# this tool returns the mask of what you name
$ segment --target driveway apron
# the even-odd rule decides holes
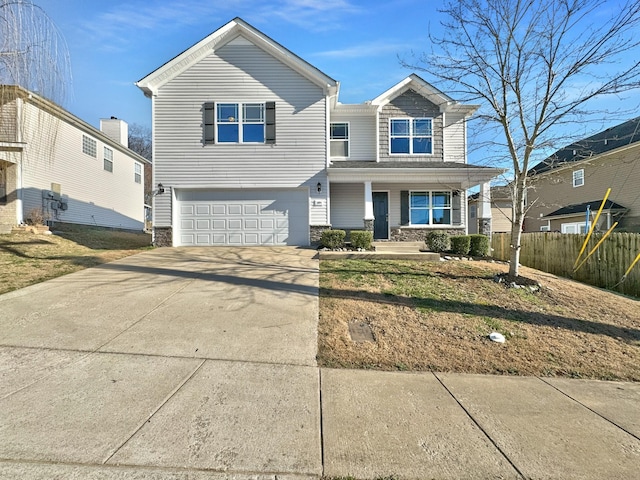
[[[144,478],[145,471],[154,478],[180,478],[188,471],[196,478],[221,478],[221,472],[234,472],[234,478],[252,478],[256,472],[268,472],[295,479],[322,474],[320,434],[319,375],[315,360],[318,307],[318,264],[311,249],[281,248],[167,248],[150,251],[0,296],[0,478],[12,476],[82,478]]]

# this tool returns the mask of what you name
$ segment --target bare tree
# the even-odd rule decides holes
[[[19,86],[34,92],[60,105],[65,103],[71,84],[71,73],[68,49],[65,40],[47,14],[30,0],[0,0],[0,83]]]
[[[134,123],[129,126],[128,133],[128,144],[129,148],[143,157],[152,162],[152,132],[149,127]],[[144,164],[144,181],[145,203],[151,204],[152,192],[152,168],[151,164]]]
[[[421,68],[452,87],[452,92],[468,101],[479,101],[483,104],[478,119],[486,127],[495,127],[499,132],[496,142],[506,153],[512,169],[513,205],[511,240],[510,275],[518,276],[522,229],[525,212],[525,197],[531,161],[551,148],[557,148],[559,139],[564,138],[566,125],[580,126],[580,122],[594,113],[594,99],[629,91],[640,86],[640,56],[631,54],[640,44],[637,29],[640,25],[640,2],[629,0],[619,2],[596,0],[447,0],[443,12],[446,16],[442,37],[432,38],[433,52],[421,56]]]

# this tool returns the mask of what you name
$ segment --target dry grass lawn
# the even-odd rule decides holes
[[[108,262],[136,253],[150,246],[151,240],[150,236],[141,232],[129,232],[83,227],[68,227],[54,235],[48,235],[29,233],[16,233],[0,236],[0,294],[93,266]]]
[[[319,349],[318,359],[321,366],[392,370],[441,371],[492,374],[555,376],[615,380],[640,381],[640,301],[524,267],[521,274],[540,283],[543,288],[538,292],[508,288],[493,281],[494,274],[507,271],[507,265],[484,262],[461,262],[423,263],[406,261],[362,260],[332,260],[321,262]],[[487,336],[496,330],[507,338],[504,344],[492,342]],[[368,340],[357,333],[371,333]]]

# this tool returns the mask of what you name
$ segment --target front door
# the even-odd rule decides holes
[[[388,192],[373,192],[372,195],[374,215],[374,230],[373,235],[374,239],[389,239],[388,206]]]

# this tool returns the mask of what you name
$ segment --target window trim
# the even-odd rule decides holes
[[[141,163],[137,162],[134,161],[134,182],[138,184],[142,184],[142,177],[143,167]]]
[[[428,227],[435,226],[439,227],[444,226],[453,226],[453,190],[408,190],[408,214],[409,226],[416,227]],[[411,199],[414,193],[428,193],[428,206],[420,209],[428,211],[428,223],[413,223],[412,216],[413,218],[412,211],[418,207],[412,207]],[[435,193],[444,193],[448,194],[449,204],[447,207],[440,207],[434,208],[432,198]],[[434,223],[433,218],[433,210],[442,210],[449,211],[449,223]]]
[[[388,151],[390,156],[430,156],[434,155],[434,136],[433,131],[434,117],[390,117],[388,123],[388,132],[389,142]],[[426,138],[430,139],[430,153],[413,153],[413,143],[416,138]],[[430,123],[430,135],[414,135],[414,122],[419,121],[420,120],[428,120]],[[408,138],[409,152],[392,152],[392,140],[395,138]],[[392,130],[392,125],[394,121],[408,121],[409,127],[408,135],[393,135]]]
[[[351,149],[350,146],[350,122],[346,121],[336,121],[330,122],[329,135],[329,152],[331,158],[350,158]],[[347,155],[345,156],[338,155],[336,156],[331,155],[331,144],[335,142],[335,143],[342,142],[346,142],[346,147]],[[332,125],[346,125],[346,138],[338,138],[336,139],[332,138],[333,131],[332,130]]]
[[[113,150],[108,147],[104,146],[103,149],[103,169],[109,173],[113,173],[114,161]],[[107,168],[107,165],[109,165],[109,168]]]
[[[578,169],[580,170],[575,170],[572,172],[573,186],[575,188],[579,187],[584,186],[585,182],[585,180],[584,169]],[[581,180],[581,183],[578,183],[577,180]]]
[[[85,154],[94,158],[97,158],[97,140],[83,133],[82,138],[82,152]]]
[[[203,124],[205,129],[205,143],[210,143],[222,145],[251,145],[270,144],[275,143],[275,102],[251,102],[229,101],[221,101],[219,102],[209,102],[205,103],[205,116]],[[237,109],[237,118],[232,122],[220,122],[218,116],[218,109],[220,105],[234,105]],[[222,125],[237,125],[237,141],[220,141],[219,128]],[[244,127],[251,125],[262,125],[262,141],[249,141],[245,140],[245,136]],[[257,106],[261,107],[261,122],[252,121],[245,121],[246,106]]]

